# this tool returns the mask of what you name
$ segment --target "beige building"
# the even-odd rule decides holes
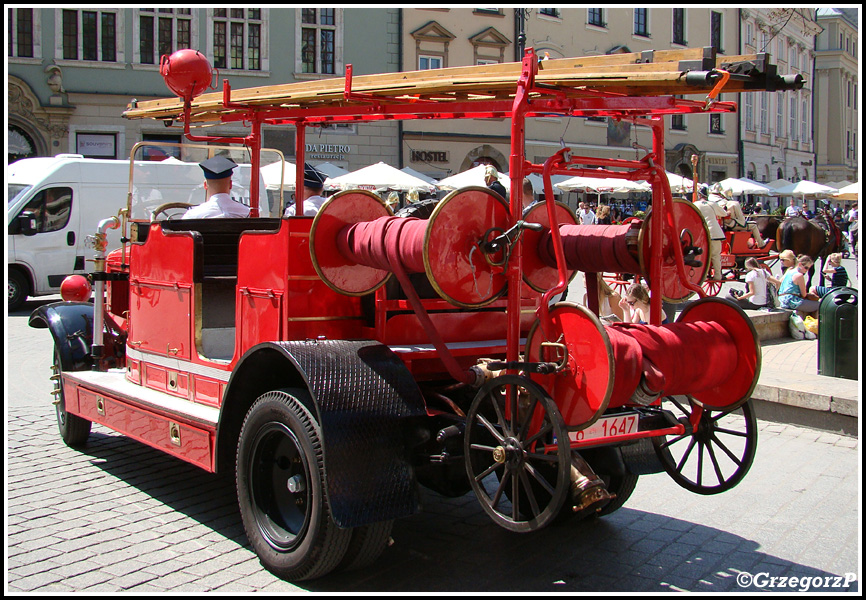
[[[526,48],[533,47],[538,55],[557,58],[714,45],[721,54],[738,55],[738,8],[643,9],[639,8],[535,8],[528,11],[523,21]],[[517,60],[516,44],[521,25],[515,9],[477,9],[467,8],[406,9],[402,10],[403,70],[454,66]],[[510,121],[443,122],[408,121],[402,126],[402,163],[434,177],[462,171],[480,162],[490,162],[502,171],[508,170]],[[577,155],[631,159],[644,154],[632,144],[648,147],[653,143],[648,129],[601,119],[551,117],[530,119],[527,125],[526,157],[538,164],[566,145]],[[690,115],[666,118],[666,169],[691,177],[691,154],[699,155],[699,179],[711,182],[738,175],[737,115]]]
[[[816,39],[815,52],[815,137],[817,160],[817,182],[858,181],[859,120],[858,111],[858,8],[822,8],[817,10],[817,22],[823,29]]]
[[[740,123],[743,146],[743,171],[739,174],[762,183],[782,179],[794,182],[806,179],[814,181],[816,172],[813,133],[813,113],[814,83],[812,79],[814,37],[820,30],[816,22],[814,9],[750,8],[741,10],[741,40],[744,53],[768,53],[772,62],[777,64],[780,74],[802,74],[806,81],[805,86],[799,91],[749,93],[740,95]],[[824,122],[818,124],[820,129],[824,128]]]

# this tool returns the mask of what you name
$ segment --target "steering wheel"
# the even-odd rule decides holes
[[[196,205],[180,202],[169,202],[158,206],[153,212],[151,216],[151,222],[156,221],[158,215],[168,210],[173,209],[188,209]]]

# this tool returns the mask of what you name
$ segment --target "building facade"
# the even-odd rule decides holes
[[[532,47],[540,57],[558,58],[714,45],[721,54],[738,55],[738,9],[723,8],[713,9],[573,8],[492,9],[462,8],[403,9],[403,70],[410,70],[519,60],[518,41],[523,33],[525,47]],[[401,149],[404,163],[435,178],[459,172],[483,162],[507,172],[511,123],[474,121],[456,127],[439,123],[407,122],[403,131]],[[565,146],[571,147],[574,154],[606,158],[632,158],[645,152],[632,146],[651,147],[650,130],[605,118],[529,118],[526,127],[526,157],[539,164]],[[668,118],[666,169],[691,178],[692,174],[691,155],[699,155],[699,178],[708,182],[738,176],[737,115],[690,115]],[[723,95],[720,100],[737,100]]]
[[[161,57],[182,48],[196,48],[206,55],[215,68],[215,85],[227,79],[233,89],[343,76],[345,64],[352,61],[355,74],[397,71],[399,50],[398,9],[306,8],[109,8],[87,9],[61,8],[8,8],[7,82],[8,86],[7,129],[9,137],[8,160],[29,156],[75,153],[101,158],[125,159],[137,141],[181,142],[182,129],[145,121],[127,121],[120,116],[132,99],[145,100],[172,96],[159,72]],[[308,153],[312,162],[330,162],[353,170],[381,160],[397,162],[396,125],[391,123],[341,127],[325,127],[307,132]],[[264,146],[280,149],[289,158],[295,154],[294,131],[288,128],[263,127]],[[220,124],[194,133],[215,136],[246,135],[246,128]]]
[[[816,167],[813,133],[813,115],[814,83],[812,76],[812,67],[814,60],[814,37],[820,30],[816,22],[814,9],[750,8],[740,10],[740,28],[743,54],[768,53],[780,72],[786,74],[802,74],[807,83],[801,90],[774,93],[766,92],[742,94],[740,100],[740,133],[742,141],[743,168],[738,175],[760,182],[770,182],[780,179],[796,182],[804,179],[815,180]]]
[[[853,182],[858,180],[859,137],[858,92],[858,8],[822,8],[817,10],[817,23],[823,28],[815,42],[815,120],[823,125],[815,131],[817,162],[817,181],[822,183],[846,181]]]
[[[183,134],[178,125],[125,120],[120,116],[129,102],[170,96],[159,72],[161,57],[186,46],[202,51],[234,89],[343,76],[348,62],[356,75],[518,61],[523,47],[533,47],[539,56],[554,58],[712,46],[723,56],[768,51],[782,73],[803,73],[808,83],[800,92],[723,95],[720,99],[740,102],[738,114],[666,116],[666,170],[692,178],[691,155],[698,155],[698,179],[711,182],[744,175],[763,182],[778,179],[856,180],[857,116],[857,19],[853,9],[745,9],[722,7],[604,8],[383,8],[7,8],[8,159],[70,152],[104,158],[126,158],[137,141],[180,142]],[[485,162],[507,172],[511,122],[486,119],[332,125],[306,130],[306,155],[311,164],[329,162],[351,171],[380,161],[440,178]],[[606,119],[549,117],[529,119],[526,130],[526,157],[538,164],[566,145],[576,154],[610,158],[636,158],[652,143],[648,129]],[[295,155],[295,133],[291,127],[263,127],[264,146],[280,149],[290,159]],[[217,124],[198,133],[229,136],[247,133],[243,128]]]

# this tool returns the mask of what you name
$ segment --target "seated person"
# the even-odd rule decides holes
[[[842,257],[841,253],[833,253],[828,256],[826,265],[823,270],[824,275],[830,278],[830,286],[813,286],[809,289],[809,293],[821,297],[825,295],[832,289],[838,287],[845,287],[848,283],[848,277],[847,270],[841,264]]]
[[[756,258],[750,257],[745,261],[744,265],[748,271],[745,277],[747,287],[745,292],[738,290],[732,288],[729,292],[730,300],[735,301],[742,309],[755,309],[767,307],[770,303],[770,299],[767,293],[768,282],[779,283],[779,281],[768,274],[764,266],[760,264]]]
[[[305,163],[304,174],[303,200],[304,202],[304,216],[315,216],[320,208],[327,201],[322,195],[324,188],[324,182],[327,176],[310,165]],[[284,217],[295,216],[296,206],[296,202],[288,206],[284,213]]]
[[[637,283],[633,283],[628,289],[624,297],[620,300],[619,305],[623,310],[623,322],[643,324],[649,323],[650,311],[650,297],[647,289],[643,284]],[[666,324],[669,321],[665,315],[662,324]]]
[[[786,271],[782,278],[779,290],[780,307],[791,310],[795,310],[803,315],[817,316],[819,302],[816,296],[809,296],[805,280],[805,275],[813,265],[812,259],[807,255],[799,255],[796,265]]]
[[[234,200],[229,193],[232,187],[232,171],[237,165],[229,158],[222,156],[215,156],[200,163],[205,179],[204,184],[205,188],[211,195],[207,201],[186,211],[182,218],[187,219],[216,218],[244,218],[249,216],[251,208]]]
[[[761,248],[766,244],[759,231],[756,224],[752,221],[748,221],[743,213],[740,202],[728,196],[723,206],[726,212],[726,216],[722,219],[724,229],[734,231],[750,231],[754,240],[756,247]]]

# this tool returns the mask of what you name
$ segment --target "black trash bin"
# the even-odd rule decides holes
[[[858,290],[846,287],[832,289],[822,299],[819,306],[818,359],[818,374],[828,376],[858,380]]]

